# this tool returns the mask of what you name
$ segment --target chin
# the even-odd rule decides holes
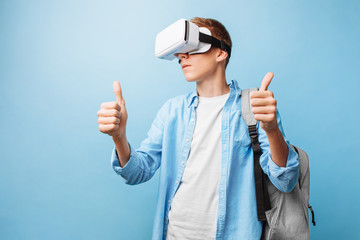
[[[196,80],[194,79],[190,79],[186,78],[184,79],[188,82],[196,82]]]
[[[187,82],[196,82],[198,79],[198,77],[194,76],[191,74],[184,74],[184,76]]]

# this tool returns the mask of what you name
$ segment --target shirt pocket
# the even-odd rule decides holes
[[[233,135],[234,144],[235,144],[243,148],[247,148],[251,147],[251,142],[250,137],[248,133],[248,128],[244,120],[241,116],[241,115],[240,111],[239,111],[235,113],[235,114],[232,125],[234,130]]]

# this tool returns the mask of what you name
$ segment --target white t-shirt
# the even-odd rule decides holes
[[[169,222],[167,232],[167,240],[176,239],[215,239],[217,226],[218,194],[221,166],[221,130],[222,110],[230,93],[223,95],[209,98],[199,97],[199,102],[196,111],[196,122],[192,140],[190,154],[186,164],[180,185],[172,201],[169,216]]]

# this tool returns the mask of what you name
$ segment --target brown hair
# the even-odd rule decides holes
[[[231,38],[227,30],[223,24],[218,21],[214,19],[208,18],[194,17],[196,18],[191,19],[190,21],[195,24],[199,27],[205,27],[209,29],[212,35],[213,36],[218,39],[224,41],[231,49],[232,47],[232,43]],[[225,66],[225,68],[228,64],[230,56],[228,55]]]

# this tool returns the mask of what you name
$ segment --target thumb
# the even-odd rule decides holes
[[[269,85],[271,82],[274,75],[272,72],[268,72],[263,79],[262,82],[260,89],[260,91],[265,91],[267,90]]]
[[[119,81],[114,81],[113,83],[113,87],[114,93],[116,97],[116,100],[118,104],[122,105],[123,101],[124,101],[122,96],[122,92],[121,88],[120,83]]]

